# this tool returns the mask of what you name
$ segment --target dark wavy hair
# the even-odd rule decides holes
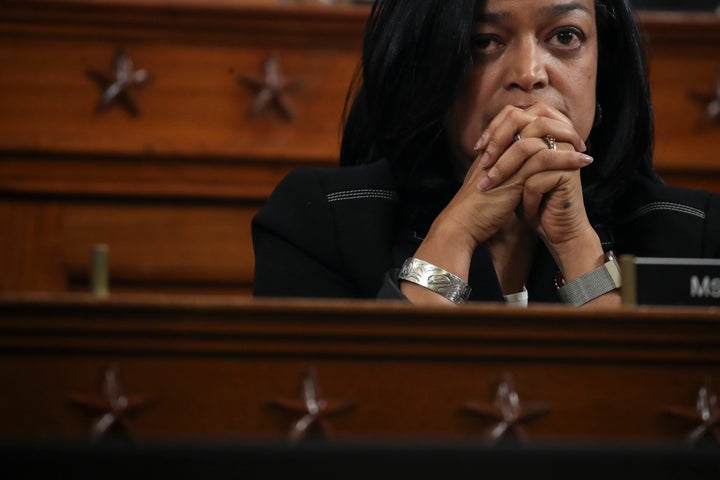
[[[471,39],[477,0],[376,0],[371,11],[364,36],[362,61],[351,87],[346,104],[340,160],[342,165],[353,165],[372,162],[385,157],[389,161],[399,181],[403,200],[407,203],[419,198],[436,198],[435,208],[441,208],[459,186],[453,177],[443,123],[471,66]],[[596,161],[582,172],[586,204],[589,211],[604,212],[603,217],[611,215],[615,200],[626,190],[637,174],[660,181],[652,168],[654,121],[641,36],[629,0],[595,0],[599,48],[597,98],[603,118],[592,130],[588,144]]]

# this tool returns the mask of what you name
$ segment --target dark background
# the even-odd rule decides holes
[[[715,11],[720,5],[720,0],[631,0],[637,9],[658,10],[675,10],[698,11]]]
[[[631,2],[637,9],[652,10],[674,10],[697,11],[706,11],[710,12],[720,8],[720,0],[631,0]],[[373,3],[373,0],[353,0],[354,3]]]
[[[673,10],[696,11],[705,11],[710,12],[715,11],[720,8],[720,0],[631,0],[631,2],[637,9],[652,10]],[[352,0],[356,3],[372,3],[374,0]]]

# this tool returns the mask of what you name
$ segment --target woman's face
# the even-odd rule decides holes
[[[596,86],[598,51],[595,7],[593,0],[487,0],[478,2],[472,41],[473,63],[466,82],[462,87],[446,122],[450,142],[459,160],[467,167],[475,158],[473,147],[492,119],[507,105],[526,108],[537,102],[543,102],[558,110],[570,119],[579,135],[586,140],[589,135],[594,121],[596,105]]]

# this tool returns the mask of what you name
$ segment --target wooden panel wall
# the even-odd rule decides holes
[[[718,105],[720,93],[720,16],[709,14],[647,13],[640,17],[646,36],[652,94],[656,118],[655,166],[668,183],[720,192],[720,112],[716,112],[713,120],[708,114],[708,107],[713,101]]]
[[[249,221],[283,175],[301,165],[335,165],[338,157],[341,117],[347,89],[357,64],[367,8],[307,6],[262,7],[244,2],[219,1],[174,3],[149,0],[124,2],[3,2],[0,11],[0,85],[0,285],[0,291],[87,289],[91,246],[101,243],[109,244],[111,285],[113,291],[181,291],[250,294],[254,266]],[[132,59],[134,69],[150,72],[150,82],[129,92],[140,113],[134,117],[120,102],[96,113],[102,89],[87,73],[92,68],[111,76],[112,59],[121,49]],[[256,116],[250,112],[257,93],[242,82],[243,77],[263,78],[266,60],[274,58],[285,81],[294,86],[285,93],[294,119],[272,102]]]
[[[5,0],[0,7],[0,291],[62,291],[87,289],[91,246],[108,243],[113,291],[190,292],[249,294],[252,288],[253,258],[249,221],[284,174],[300,165],[335,165],[338,157],[342,111],[348,86],[358,62],[367,6],[273,6],[238,0],[181,1],[145,0]],[[704,118],[704,106],[690,94],[712,92],[720,66],[720,21],[713,16],[644,14],[641,18],[651,44],[651,76],[657,115],[657,166],[669,183],[720,190],[720,126]],[[150,72],[150,82],[129,92],[140,113],[135,117],[119,103],[97,113],[101,90],[88,73],[92,68],[110,76],[113,58],[120,49],[127,53],[135,69]],[[261,77],[267,59],[274,57],[284,78],[295,85],[287,94],[295,120],[290,120],[273,104],[256,116],[250,115],[255,93],[241,82],[244,76]]]

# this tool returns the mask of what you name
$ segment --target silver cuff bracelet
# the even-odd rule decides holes
[[[424,287],[441,295],[456,304],[460,304],[467,301],[472,288],[459,277],[441,268],[419,259],[411,257],[406,260],[403,265],[397,279],[408,281]]]

